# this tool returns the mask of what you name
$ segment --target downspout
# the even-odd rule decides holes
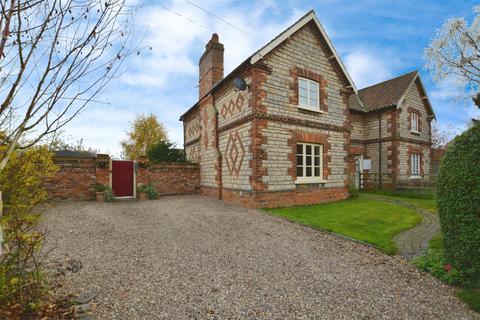
[[[219,113],[215,103],[215,96],[212,92],[212,103],[214,110],[214,120],[215,142],[215,147],[217,154],[217,174],[218,178],[217,183],[218,195],[218,199],[222,199],[223,180],[222,173],[222,155],[219,148],[219,142],[218,117]]]
[[[379,112],[378,131],[379,129],[379,162],[378,166],[379,174],[379,180],[378,189],[381,189],[382,187],[382,136],[381,129],[382,131],[381,120],[382,114],[383,113]]]

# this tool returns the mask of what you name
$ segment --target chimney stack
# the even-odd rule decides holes
[[[212,89],[214,85],[222,79],[223,79],[224,67],[224,45],[219,42],[219,38],[218,34],[214,33],[209,41],[205,47],[205,51],[201,57],[199,61],[199,98],[201,98]]]

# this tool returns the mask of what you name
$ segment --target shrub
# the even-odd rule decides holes
[[[105,197],[105,201],[107,202],[111,202],[115,201],[115,196],[111,187],[109,186],[104,186],[104,192],[103,190]]]
[[[111,187],[99,183],[95,183],[94,187],[93,188],[94,192],[102,192],[104,193],[104,197],[106,202],[111,202],[115,201],[115,196]]]
[[[358,188],[356,188],[354,180],[349,183],[349,193],[351,199],[356,198],[359,196],[359,192],[360,193]]]
[[[98,183],[95,183],[94,187],[93,188],[94,192],[104,192],[106,188],[106,186],[102,184]]]
[[[0,307],[18,303],[24,310],[32,310],[38,306],[46,292],[46,281],[42,269],[42,264],[45,257],[41,250],[44,242],[45,234],[38,226],[38,222],[41,216],[37,205],[47,199],[47,193],[42,187],[43,182],[54,175],[57,169],[47,148],[32,148],[20,153],[14,154],[4,170],[0,174],[0,184],[3,195],[4,211],[0,221],[4,228],[4,243],[5,251],[0,260]]]
[[[412,261],[413,264],[423,271],[429,272],[434,276],[444,282],[450,285],[458,284],[463,282],[462,274],[458,269],[447,262],[441,249],[436,249],[430,248],[426,253],[421,256],[414,258]]]
[[[474,286],[480,285],[480,123],[475,123],[473,127],[454,139],[453,143],[447,150],[442,163],[438,179],[437,201],[441,226],[444,237],[445,257],[447,262],[459,269],[467,283]]]
[[[180,149],[177,149],[175,144],[167,141],[160,141],[148,149],[147,152],[148,159],[153,162],[187,162],[184,150]]]
[[[158,198],[158,193],[156,189],[153,186],[149,185],[144,185],[140,187],[139,187],[137,191],[140,192],[145,192],[147,195],[148,199],[153,200]]]

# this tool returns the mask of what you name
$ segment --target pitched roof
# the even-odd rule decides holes
[[[215,84],[211,90],[206,95],[216,90],[229,79],[231,79],[243,67],[254,64],[260,60],[266,55],[281,44],[296,32],[309,23],[313,21],[332,53],[333,53],[331,58],[335,60],[338,64],[347,81],[356,94],[356,88],[354,83],[347,71],[343,63],[317,17],[313,9],[311,10],[302,17],[261,48],[255,52],[239,65],[231,72],[221,80]],[[181,114],[180,120],[196,107],[198,106],[198,101],[182,115]]]
[[[405,94],[408,89],[419,73],[417,71],[413,71],[400,76],[359,90],[358,92],[358,96],[362,102],[367,112],[391,106],[396,106]],[[356,108],[351,106],[351,108],[356,109]]]
[[[323,27],[315,14],[314,10],[311,10],[307,13],[296,22],[285,30],[256,52],[249,58],[252,65],[261,59],[274,49],[303,27],[308,23],[313,21],[320,32],[326,43],[329,48],[333,54],[331,58],[334,58],[338,64],[352,89],[356,92],[356,88],[354,83],[348,72],[345,67],[340,57],[336,51],[331,41],[325,31]]]
[[[88,152],[81,152],[66,150],[58,150],[53,152],[55,157],[58,158],[69,158],[88,159],[92,159],[96,157],[96,155]]]

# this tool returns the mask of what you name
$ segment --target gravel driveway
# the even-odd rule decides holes
[[[103,203],[85,202],[60,202],[49,204],[44,220],[50,231],[50,247],[57,246],[52,259],[63,261],[71,258],[80,259],[84,267],[77,273],[67,273],[63,290],[79,294],[92,289],[100,292],[96,299],[98,306],[95,313],[99,319],[247,319],[380,319],[477,319],[479,316],[454,297],[453,290],[426,274],[420,272],[398,257],[389,257],[372,248],[266,215],[258,211],[245,209],[202,196],[170,196],[155,201]]]

